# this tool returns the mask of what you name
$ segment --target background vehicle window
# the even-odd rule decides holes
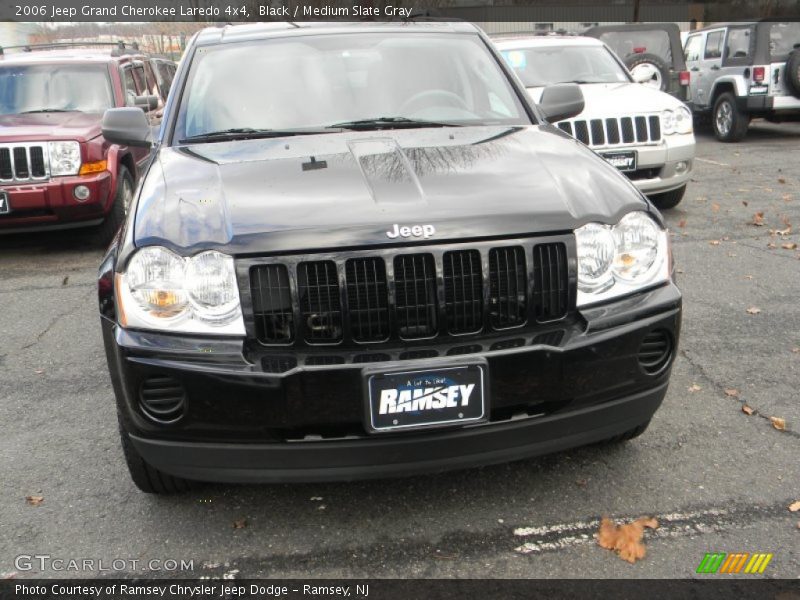
[[[145,80],[144,68],[140,65],[134,66],[131,70],[134,79],[136,83],[136,88],[138,95],[144,95],[148,87]]]
[[[645,53],[657,55],[666,61],[668,65],[672,65],[672,58],[669,35],[665,30],[640,30],[635,31],[626,31],[604,32],[599,38],[605,43],[620,57],[624,59],[631,55]]]
[[[573,82],[578,83],[612,83],[629,81],[627,73],[606,48],[599,46],[561,46],[511,49],[500,52],[509,64],[516,72],[526,87],[539,87],[559,83]]]
[[[165,99],[167,98],[171,87],[174,76],[174,71],[168,63],[158,61],[156,64],[162,83],[162,91]]]
[[[123,80],[125,88],[125,100],[127,106],[134,106],[134,102],[135,98],[139,93],[133,74],[132,67],[128,66],[123,69]]]
[[[725,47],[725,58],[730,59],[747,58],[750,54],[750,30],[746,28],[734,28],[729,29]]]
[[[788,55],[793,49],[795,44],[800,44],[800,22],[788,22],[786,23],[775,23],[770,26],[770,52],[771,60],[777,62],[788,59]]]
[[[234,128],[285,129],[326,126],[348,121],[392,117],[473,124],[528,124],[530,120],[504,73],[479,37],[429,34],[350,34],[310,36],[200,48],[195,55],[179,114],[176,135],[180,139],[209,132]]]
[[[702,35],[693,35],[688,38],[686,44],[685,49],[686,61],[698,61],[701,59],[702,43]]]
[[[101,112],[114,106],[112,90],[106,66],[54,65],[18,66],[0,66],[0,114],[16,114],[33,111],[60,110],[64,111]]]
[[[722,57],[722,44],[724,35],[724,31],[721,30],[712,32],[707,35],[704,58],[707,59],[714,59]]]

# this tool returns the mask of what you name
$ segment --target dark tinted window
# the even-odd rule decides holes
[[[708,34],[707,37],[704,57],[707,59],[714,59],[722,57],[722,44],[724,35],[724,31],[715,31]]]
[[[668,32],[661,30],[644,30],[640,31],[627,31],[605,32],[599,38],[604,42],[620,57],[624,59],[631,55],[644,53],[657,55],[666,61],[668,65],[672,66],[672,56]]]
[[[0,63],[0,114],[13,114],[31,111],[56,110],[90,112],[101,112],[114,106],[112,89],[106,67],[102,65],[63,65],[59,64],[28,66],[4,66]]]

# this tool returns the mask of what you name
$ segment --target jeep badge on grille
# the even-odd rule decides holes
[[[401,226],[396,223],[392,225],[392,230],[386,232],[387,237],[394,239],[401,236],[406,238],[411,237],[420,237],[429,238],[435,234],[435,226],[427,224],[425,225]]]

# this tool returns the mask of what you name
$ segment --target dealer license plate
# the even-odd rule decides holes
[[[637,155],[635,151],[619,151],[615,152],[607,152],[601,153],[602,157],[613,166],[623,172],[634,171],[637,167]]]
[[[10,206],[7,193],[0,191],[0,214],[8,214],[10,211]]]
[[[484,420],[488,414],[486,394],[486,363],[446,366],[437,369],[388,372],[365,371],[366,385],[366,409],[367,428],[373,432],[379,432],[463,424]]]

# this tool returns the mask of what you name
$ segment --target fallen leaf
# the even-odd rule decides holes
[[[800,500],[799,500],[788,506],[789,511],[794,512],[800,511]]]
[[[69,276],[65,276],[62,281],[62,286],[66,286],[67,285],[69,280]]]
[[[771,236],[787,236],[791,233],[792,229],[790,225],[783,229],[779,229],[769,230],[770,237]]]
[[[693,383],[688,389],[689,392],[692,393],[699,391],[703,388],[695,383]]]
[[[242,529],[246,527],[247,523],[246,519],[242,518],[244,519],[235,520],[233,523],[233,528],[236,529]]]
[[[30,495],[25,498],[28,504],[34,506],[38,506],[42,504],[44,500],[44,496],[34,495]]]
[[[753,276],[751,275],[748,275],[744,276],[744,279],[748,280],[752,280],[753,278]]]
[[[601,521],[597,537],[599,545],[604,548],[616,552],[620,558],[631,563],[643,558],[646,553],[646,549],[642,541],[644,527],[655,529],[659,526],[656,519],[643,517],[627,525],[617,525],[605,516]]]
[[[737,389],[733,388],[726,388],[724,391],[725,395],[729,397],[737,397],[739,396],[739,392]]]
[[[319,510],[324,510],[328,507],[325,506],[327,505],[321,504],[317,506],[318,511]]]
[[[763,188],[765,192],[772,192],[773,190],[772,188],[766,187],[764,188]]]
[[[783,243],[781,247],[784,249],[789,250],[793,250],[797,248],[798,247],[797,243],[792,242],[790,243]]]
[[[579,479],[575,481],[576,485],[581,486],[579,487],[584,487],[587,485],[588,481],[585,479]]]
[[[312,496],[311,498],[310,496],[310,501],[322,501],[323,499],[323,497],[319,496]]]
[[[748,202],[743,200],[742,203],[746,208],[748,206]]]
[[[720,205],[717,203],[712,203],[711,207],[713,212],[718,212],[720,208]]]
[[[784,194],[782,197],[783,201],[785,202],[789,202],[792,198],[791,194]]]
[[[709,245],[716,246],[720,245],[720,241],[718,240],[712,240],[708,243],[711,244]]]
[[[686,225],[686,219],[683,219],[679,221],[678,226],[680,228],[684,228]]]
[[[770,249],[775,249],[778,247],[773,243],[771,242],[767,244],[767,247]]]
[[[793,353],[800,353],[800,347],[793,347],[791,351]]]
[[[753,415],[755,411],[753,408],[746,404],[742,404],[742,412],[749,416],[749,415]]]
[[[785,182],[787,181],[783,178],[778,178],[778,183],[783,184],[787,183]]]
[[[764,224],[764,212],[760,211],[754,214],[752,219],[752,223],[751,224],[755,226],[763,226]]]
[[[44,370],[40,369],[36,369],[35,372],[37,374],[43,374],[44,372]]]
[[[786,423],[785,419],[778,417],[772,416],[770,419],[772,426],[777,430],[781,431],[785,431],[786,427]]]
[[[758,314],[762,311],[759,307],[755,306],[752,306],[748,308],[747,307],[746,312],[749,314],[754,315]]]

